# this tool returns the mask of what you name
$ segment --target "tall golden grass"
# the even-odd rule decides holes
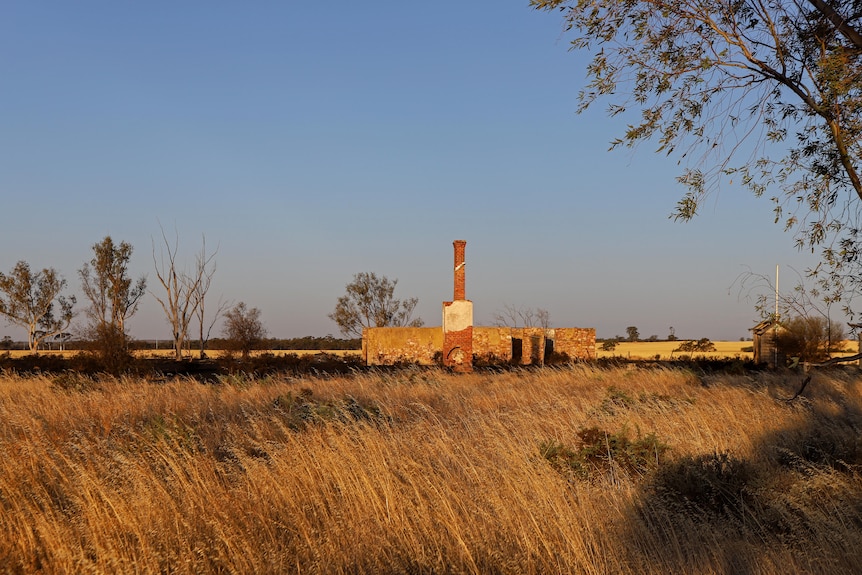
[[[30,377],[0,376],[0,571],[7,573],[690,573],[858,573],[862,560],[862,443],[862,401],[858,377],[842,371],[814,375],[803,398],[786,403],[800,382],[796,375],[703,375],[668,369],[600,369],[576,367],[456,376],[435,369],[376,372],[324,379],[225,377],[220,384],[203,385],[191,380],[89,379],[72,374]],[[591,427],[636,437],[652,433],[671,448],[652,471],[628,473],[609,464],[584,478],[550,464],[540,447],[550,440],[578,449],[578,430]]]

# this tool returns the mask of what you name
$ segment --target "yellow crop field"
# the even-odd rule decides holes
[[[619,358],[637,360],[668,360],[692,355],[692,353],[675,351],[684,340],[673,342],[664,341],[654,342],[618,342],[614,350],[601,350],[601,342],[596,345],[597,358]],[[714,359],[738,358],[743,360],[752,359],[753,352],[744,350],[753,346],[752,341],[714,341],[716,352],[695,352],[693,355]],[[278,356],[293,354],[301,356],[324,353],[341,357],[355,357],[361,355],[360,350],[265,350],[252,352],[254,355],[271,354]],[[140,358],[173,358],[173,350],[167,349],[159,350],[138,350],[133,353]],[[858,345],[857,340],[845,340],[843,344],[844,352],[831,354],[834,356],[845,356],[857,353]],[[40,350],[39,354],[49,356],[59,356],[68,357],[80,352],[76,351],[50,351]],[[22,350],[14,350],[7,353],[13,358],[26,356],[33,352]],[[206,353],[211,357],[219,357],[223,352],[216,350],[210,350]],[[197,350],[184,353],[184,357],[197,357]]]
[[[857,434],[862,425],[862,378],[853,369],[813,372],[804,399],[788,403],[803,377],[787,373],[703,374],[645,366],[605,369],[582,365],[498,373],[452,374],[436,369],[410,369],[320,378],[226,376],[210,385],[183,378],[159,379],[0,374],[0,573],[497,573],[664,574],[668,573],[851,574],[862,564],[862,457]]]
[[[656,355],[661,359],[665,360],[682,355],[691,355],[691,353],[673,352],[683,342],[679,341],[668,342],[664,341],[658,342],[619,342],[613,351],[604,351],[600,349],[601,344],[597,344],[597,357],[620,357],[630,359],[656,359]],[[717,359],[731,357],[751,358],[751,352],[743,352],[743,348],[752,347],[752,342],[717,341],[713,342],[717,351],[705,353],[697,352],[697,356],[704,356]]]
[[[622,358],[643,360],[654,359],[667,360],[680,357],[682,355],[693,355],[715,359],[731,358],[752,359],[753,353],[743,349],[752,347],[753,343],[749,341],[712,341],[716,348],[715,352],[694,352],[696,353],[674,351],[683,341],[677,341],[673,342],[661,341],[659,342],[619,342],[613,351],[601,350],[601,343],[597,344],[597,357],[602,358],[620,357]],[[832,356],[845,356],[857,353],[858,345],[855,340],[846,340],[843,346],[846,351],[842,353],[836,353]]]

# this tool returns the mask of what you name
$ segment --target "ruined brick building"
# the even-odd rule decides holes
[[[564,355],[572,359],[595,359],[595,328],[540,328],[482,327],[473,325],[473,302],[466,299],[465,280],[466,265],[465,260],[466,240],[455,240],[454,244],[454,300],[443,303],[443,324],[438,327],[367,328],[363,330],[362,355],[367,365],[383,365],[406,362],[428,365],[440,364],[456,371],[471,372],[474,359],[490,363],[513,363],[523,365],[541,365],[553,354]]]

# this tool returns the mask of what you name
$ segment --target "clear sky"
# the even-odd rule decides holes
[[[667,218],[684,191],[676,182],[677,160],[653,153],[651,146],[609,153],[607,144],[622,133],[623,123],[606,118],[601,104],[580,116],[575,112],[589,54],[571,52],[559,15],[531,11],[526,1],[354,2],[35,2],[12,0],[3,4],[0,33],[0,268],[8,273],[18,260],[59,270],[82,302],[77,271],[92,255],[91,246],[106,235],[133,244],[132,275],[147,274],[155,291],[152,241],[161,242],[160,226],[180,237],[180,261],[191,263],[204,234],[209,247],[218,246],[217,270],[210,296],[258,307],[272,337],[340,335],[328,315],[354,273],[368,271],[399,279],[396,295],[419,298],[418,313],[428,325],[440,325],[441,301],[452,299],[452,240],[466,239],[467,295],[474,303],[476,324],[488,325],[504,305],[548,308],[554,327],[596,327],[599,338],[625,334],[626,326],[638,326],[641,336],[666,336],[672,325],[680,338],[740,339],[758,319],[752,304],[729,287],[742,271],[773,274],[777,263],[803,270],[813,259],[794,250],[791,236],[772,223],[771,203],[730,186],[713,196],[694,223],[678,224]],[[169,338],[170,330],[158,305],[150,294],[129,324],[134,338]],[[25,331],[0,324],[0,334],[26,339]]]

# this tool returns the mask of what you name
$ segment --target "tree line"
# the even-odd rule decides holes
[[[92,257],[77,271],[85,303],[83,310],[75,310],[77,297],[64,295],[69,283],[52,267],[36,271],[25,261],[19,261],[8,274],[0,272],[0,313],[8,323],[27,329],[29,350],[36,351],[47,342],[87,341],[90,349],[98,354],[106,370],[118,372],[128,365],[132,340],[127,327],[128,320],[135,315],[145,294],[150,293],[161,306],[171,330],[171,343],[178,361],[192,339],[190,331],[193,320],[197,321],[197,342],[201,359],[205,357],[205,349],[213,328],[220,317],[226,318],[224,334],[245,355],[266,334],[257,308],[248,308],[242,301],[232,307],[220,299],[214,307],[207,306],[207,298],[216,269],[214,252],[207,252],[205,237],[190,269],[181,269],[178,259],[178,237],[170,240],[162,228],[162,242],[158,248],[153,240],[152,253],[156,280],[161,290],[149,291],[147,277],[131,278],[128,268],[134,248],[126,241],[116,242],[109,235],[92,246]],[[73,321],[82,314],[84,320],[75,326],[76,335],[71,334]],[[11,342],[4,340],[6,348]]]
[[[128,271],[134,247],[123,241],[118,243],[109,235],[92,246],[92,256],[77,272],[85,302],[83,309],[74,309],[78,301],[75,295],[65,295],[69,282],[50,266],[36,271],[25,261],[19,261],[9,273],[0,272],[0,314],[10,324],[27,330],[27,347],[33,352],[49,344],[71,349],[85,347],[97,353],[108,371],[120,371],[129,363],[131,349],[146,347],[146,342],[133,342],[126,324],[137,312],[142,299],[148,292],[159,303],[170,329],[170,345],[178,361],[195,346],[201,359],[206,358],[206,349],[229,350],[247,358],[254,349],[290,350],[307,349],[360,349],[362,329],[369,327],[422,326],[422,319],[411,317],[419,299],[396,299],[393,294],[398,281],[373,273],[358,273],[346,287],[346,294],[338,299],[335,310],[328,316],[337,324],[345,339],[332,337],[269,338],[258,309],[241,302],[232,305],[221,298],[211,306],[208,296],[215,275],[217,250],[208,251],[205,236],[190,268],[183,268],[179,258],[178,234],[170,237],[161,229],[161,242],[152,241],[152,256],[156,282],[149,282],[146,276],[132,278]],[[223,320],[222,337],[212,337],[212,332],[219,319]],[[0,349],[11,349],[15,343],[7,336],[0,343]],[[79,316],[85,320],[72,327]],[[147,289],[155,283],[155,291]]]

